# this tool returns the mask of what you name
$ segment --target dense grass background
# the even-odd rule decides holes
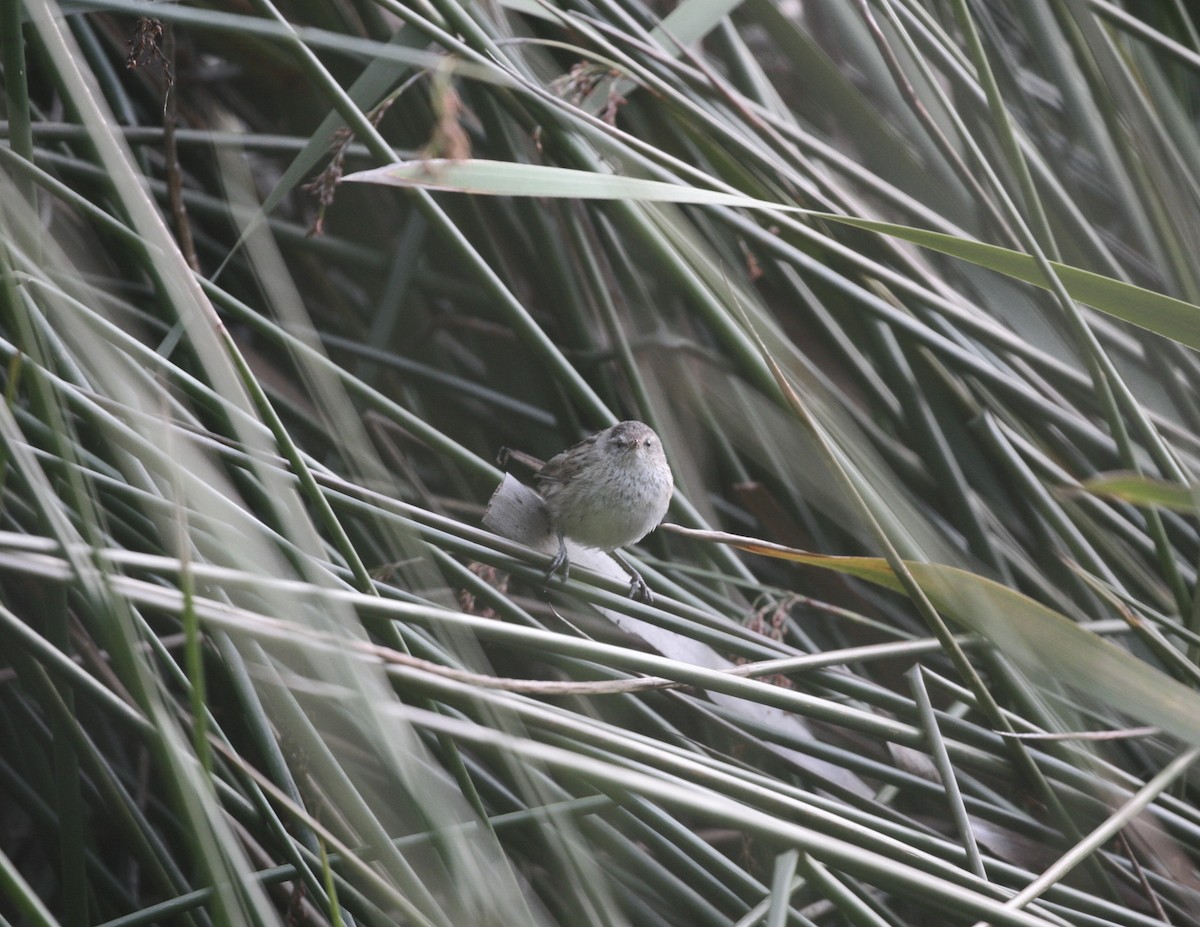
[[[1190,486],[1199,456],[1200,38],[1188,4],[979,0],[502,2],[27,3],[0,0],[5,127],[0,160],[0,919],[21,924],[808,925],[1182,925],[1200,912],[1200,817],[1191,769],[1200,739],[1200,623],[1194,595],[1200,540]],[[635,552],[655,604],[629,602],[622,584],[581,569],[547,589],[544,557],[481,528],[502,445],[544,457],[621,417],[647,420],[662,434],[678,482],[669,522]],[[787,548],[746,552],[716,530]],[[417,163],[352,184],[337,179],[399,162]]]

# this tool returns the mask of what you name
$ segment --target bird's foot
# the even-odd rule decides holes
[[[561,535],[558,537],[559,545],[559,549],[551,564],[546,576],[547,583],[552,581],[556,575],[560,575],[564,583],[567,579],[569,574],[569,563],[565,541]]]
[[[636,570],[632,570],[630,580],[630,589],[628,594],[630,598],[643,604],[650,605],[653,601],[653,596],[648,586],[640,574]]]
[[[647,605],[652,604],[653,596],[647,584],[640,574],[622,554],[615,550],[609,553],[630,576],[630,588],[628,594],[630,598]]]

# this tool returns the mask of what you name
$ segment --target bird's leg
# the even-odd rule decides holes
[[[568,578],[569,568],[569,564],[564,534],[559,530],[557,533],[558,547],[558,551],[552,562],[546,577],[548,581],[552,580],[556,574],[560,574],[564,582]]]
[[[629,597],[646,605],[652,604],[653,598],[651,591],[641,575],[618,551],[614,550],[609,553],[630,576],[630,584]]]

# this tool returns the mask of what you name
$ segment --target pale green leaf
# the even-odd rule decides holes
[[[1111,496],[1139,506],[1157,506],[1184,513],[1196,512],[1196,500],[1193,487],[1150,478],[1135,473],[1117,472],[1101,475],[1082,483],[1082,489],[1093,494]]]
[[[341,180],[486,195],[628,200],[699,204],[791,212],[886,234],[1044,288],[1050,287],[1033,256],[971,239],[880,221],[826,213],[680,184],[550,166],[473,159],[456,161],[437,159],[398,163],[345,176]],[[1072,297],[1111,316],[1200,350],[1200,308],[1187,302],[1059,262],[1050,263]]]

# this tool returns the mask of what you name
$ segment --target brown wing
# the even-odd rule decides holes
[[[585,447],[595,444],[597,435],[592,435],[551,458],[535,475],[535,479],[539,487],[544,484],[564,484],[570,481],[578,470],[577,456],[576,452]]]

